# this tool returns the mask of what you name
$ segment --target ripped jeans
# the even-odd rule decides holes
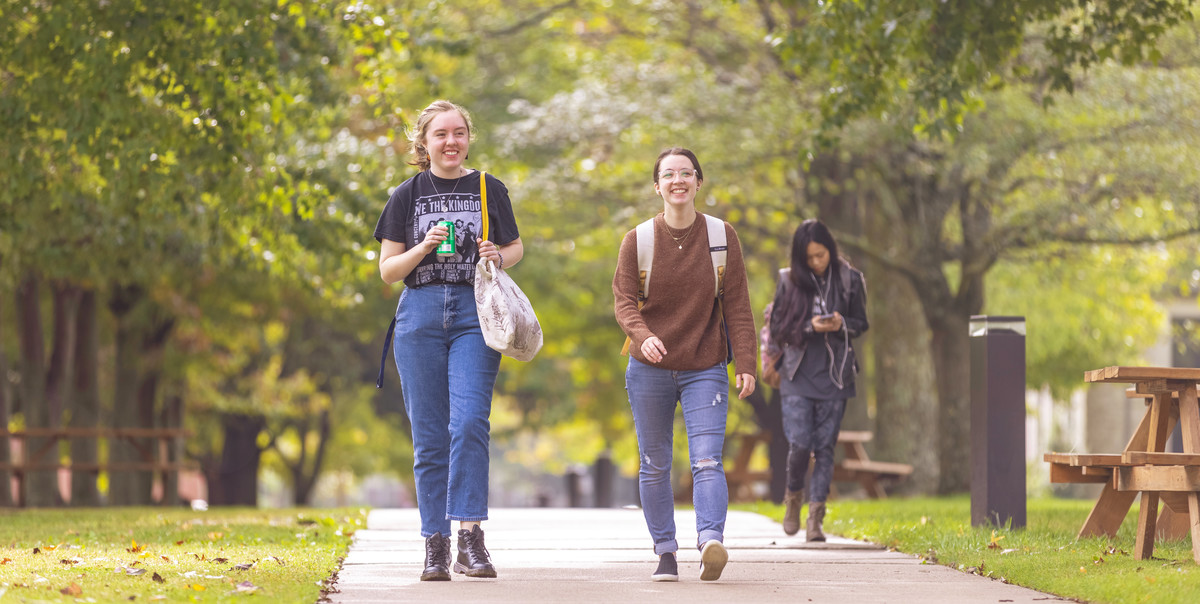
[[[671,479],[675,407],[676,402],[680,403],[688,439],[690,464],[693,480],[693,504],[695,509],[699,547],[711,539],[722,541],[728,505],[728,490],[721,457],[727,420],[729,381],[725,362],[703,370],[676,371],[653,367],[630,357],[626,375],[626,386],[637,434],[640,458],[639,491],[644,515],[658,555],[678,551],[674,518],[674,500]]]

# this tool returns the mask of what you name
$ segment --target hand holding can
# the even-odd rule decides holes
[[[437,246],[436,251],[437,255],[442,256],[451,256],[457,253],[454,230],[455,226],[453,221],[443,220],[438,222],[438,226],[444,226],[447,230],[447,237],[442,243]]]

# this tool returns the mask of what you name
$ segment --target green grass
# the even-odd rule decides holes
[[[315,603],[344,558],[354,531],[365,526],[366,510],[261,510],[238,508],[219,508],[204,512],[157,508],[0,510],[0,603],[29,601],[48,602],[228,602],[250,597],[255,601]]]
[[[1094,501],[1041,498],[1028,501],[1026,528],[1016,530],[971,527],[969,496],[941,498],[898,498],[862,501],[830,500],[825,525],[826,532],[884,545],[891,549],[919,556],[927,563],[935,563],[1065,597],[1100,603],[1192,603],[1200,601],[1200,567],[1192,561],[1191,540],[1156,542],[1153,559],[1136,561],[1133,556],[1137,518],[1137,505],[1130,511],[1116,538],[1075,539]],[[730,506],[782,520],[783,506],[765,503]]]

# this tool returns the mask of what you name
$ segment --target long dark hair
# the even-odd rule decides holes
[[[840,278],[841,262],[836,242],[826,225],[815,218],[803,221],[792,237],[789,280],[791,287],[784,288],[781,298],[772,310],[770,335],[772,342],[799,345],[802,339],[801,324],[809,319],[811,298],[816,291],[815,277],[807,261],[808,244],[815,242],[827,247],[830,257],[825,278],[831,280]]]

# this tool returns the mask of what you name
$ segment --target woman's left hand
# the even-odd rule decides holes
[[[478,247],[480,258],[486,260],[490,260],[497,269],[502,268],[501,254],[493,241],[477,238]]]
[[[756,379],[753,374],[745,373],[737,374],[735,384],[740,389],[739,394],[739,399],[744,399],[754,392],[756,383]]]

